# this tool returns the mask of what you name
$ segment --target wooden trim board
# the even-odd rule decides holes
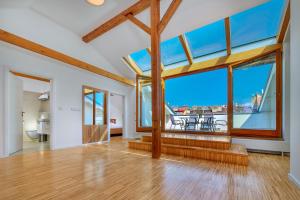
[[[50,83],[50,80],[45,78],[35,76],[21,73],[13,71],[9,71],[16,76],[27,78],[31,79],[45,82]]]

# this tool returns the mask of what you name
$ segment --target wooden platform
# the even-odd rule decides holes
[[[248,154],[245,148],[241,145],[231,144],[231,138],[227,136],[204,136],[194,135],[166,134],[162,134],[162,154],[176,155],[185,157],[202,159],[221,162],[234,164],[248,166]],[[128,142],[129,148],[147,151],[151,151],[152,145],[151,140],[151,136],[143,136],[141,140],[133,140]]]
[[[231,137],[227,136],[212,136],[204,135],[186,134],[182,134],[169,133],[165,134],[161,135],[163,145],[164,144],[168,144],[179,145],[190,146],[207,148],[220,149],[230,149],[231,141]],[[151,135],[147,135],[142,137],[142,141],[145,142],[152,142],[152,137]]]

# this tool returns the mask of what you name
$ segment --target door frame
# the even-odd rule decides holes
[[[107,139],[108,142],[110,139],[110,127],[108,122],[109,116],[109,112],[108,108],[109,108],[108,104],[109,100],[109,92],[106,90],[100,89],[93,87],[85,85],[83,85],[82,88],[82,123],[82,144],[85,144],[84,141],[84,129],[85,123],[84,125],[85,115],[85,104],[84,97],[85,97],[84,93],[84,89],[88,89],[93,90],[97,92],[104,92],[105,94],[104,105],[105,103],[104,116],[104,122],[106,122],[108,134]],[[93,123],[94,125],[95,116],[93,116]],[[94,109],[96,108],[93,108],[93,115],[95,114]],[[91,144],[92,143],[88,143],[86,144]]]
[[[4,107],[5,105],[4,112],[4,156],[6,157],[10,156],[9,153],[9,141],[8,120],[8,111],[9,113],[8,106],[8,92],[9,88],[8,81],[8,76],[11,74],[17,76],[26,78],[41,81],[48,82],[50,86],[50,91],[49,89],[50,97],[50,103],[49,101],[50,107],[50,141],[49,139],[50,145],[50,150],[53,150],[55,145],[54,146],[54,142],[55,134],[53,130],[55,130],[54,115],[55,108],[54,105],[54,98],[55,94],[54,89],[54,83],[53,79],[44,78],[43,76],[35,75],[30,75],[26,73],[22,73],[11,70],[7,68],[6,67],[4,76],[5,80],[4,79],[5,84],[4,93]]]

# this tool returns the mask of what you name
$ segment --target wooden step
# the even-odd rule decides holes
[[[230,149],[228,150],[215,149],[199,147],[186,146],[167,144],[162,144],[162,154],[176,155],[185,157],[202,159],[221,162],[247,166],[248,164],[248,154],[246,150],[242,145],[232,144]],[[133,140],[128,142],[128,146],[133,149],[142,150],[151,152],[152,144],[151,142],[145,142],[138,140]]]
[[[218,149],[229,150],[231,145],[231,137],[229,136],[221,136],[205,135],[185,134],[167,133],[163,133],[165,134],[161,134],[161,140],[162,144],[168,144],[186,146],[209,148]],[[142,137],[142,141],[145,142],[152,142],[152,136],[150,135],[146,135]]]

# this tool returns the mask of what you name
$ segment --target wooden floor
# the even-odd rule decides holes
[[[289,181],[287,176],[289,169],[289,157],[259,154],[250,154],[248,167],[204,161],[172,156],[164,156],[159,160],[152,160],[149,152],[134,150],[126,148],[127,141],[116,140],[108,145],[88,145],[83,147],[54,151],[32,153],[0,159],[0,199],[10,200],[25,199],[120,199],[168,199],[172,200],[181,199],[193,200],[191,199],[227,200],[238,199],[245,200],[249,199],[260,200],[279,200],[300,199],[300,190]]]

